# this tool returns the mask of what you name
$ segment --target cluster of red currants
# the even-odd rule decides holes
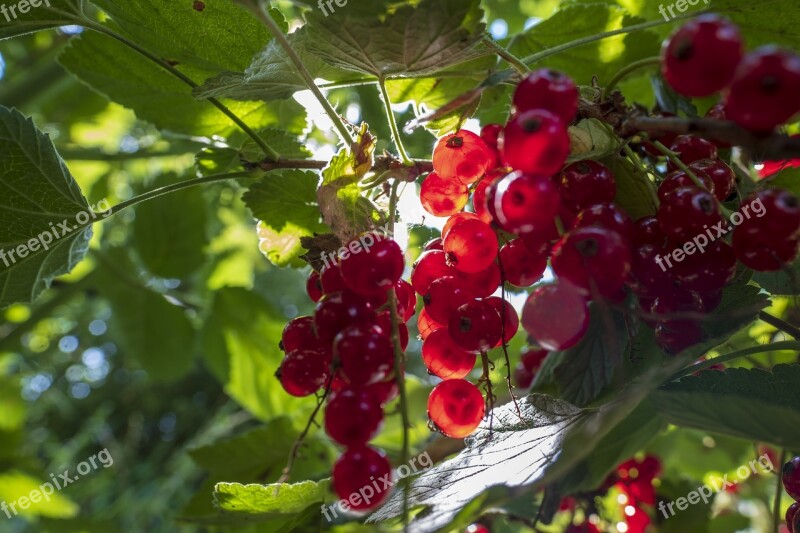
[[[388,301],[390,289],[394,288],[398,313],[398,340],[403,351],[408,342],[408,330],[405,323],[415,314],[416,296],[409,283],[401,279],[405,264],[403,251],[395,241],[378,233],[369,233],[349,243],[339,260],[310,275],[307,284],[307,293],[316,304],[314,315],[295,318],[285,326],[280,347],[287,353],[276,375],[287,392],[294,396],[308,396],[325,389],[327,401],[324,414],[324,427],[330,438],[346,448],[333,467],[333,486],[337,493],[353,510],[364,511],[381,504],[390,493],[381,479],[391,477],[391,466],[385,454],[366,444],[380,431],[384,416],[383,408],[398,394],[394,371],[395,355],[392,339],[392,319]],[[358,497],[359,493],[374,495],[369,499]]]
[[[800,533],[800,513],[797,512],[800,510],[800,456],[796,456],[782,466],[782,481],[785,491],[795,500],[787,510],[785,515],[786,525],[790,533]]]

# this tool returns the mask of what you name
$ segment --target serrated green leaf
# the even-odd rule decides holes
[[[800,390],[797,386],[800,375],[800,365],[776,365],[770,372],[759,369],[731,368],[721,371],[705,371],[696,376],[688,376],[676,382],[666,384],[654,393],[650,399],[660,414],[672,424],[735,436],[749,440],[767,442],[791,449],[800,448]]]
[[[282,130],[270,128],[257,132],[260,137],[270,146],[278,152],[282,158],[289,159],[305,159],[313,155],[298,138],[294,133]],[[246,160],[252,162],[256,162],[265,158],[265,155],[260,147],[249,137],[239,150],[240,155]]]
[[[714,11],[723,14],[737,24],[749,48],[769,44],[777,44],[789,47],[795,50],[800,49],[800,15],[796,9],[797,5],[793,0],[763,0],[757,3],[742,2],[738,0],[715,0],[712,6]]]
[[[329,490],[330,481],[326,480],[320,482],[308,481],[292,484],[278,484],[266,485],[230,483],[218,483],[215,487],[213,495],[215,507],[230,517],[245,522],[260,522],[270,520],[282,520],[281,531],[290,531],[296,524],[309,516],[311,512],[317,512]]]
[[[0,106],[0,225],[0,308],[19,302],[32,302],[47,288],[55,277],[70,272],[86,253],[91,235],[91,224],[97,219],[49,138],[19,112]]]
[[[641,172],[627,159],[620,157],[616,157],[603,161],[613,173],[616,181],[617,191],[615,202],[634,220],[647,216],[654,215],[657,209],[650,187],[655,188],[655,184],[648,184],[649,178],[645,173]]]
[[[195,157],[195,166],[198,172],[202,176],[207,176],[215,174],[220,174],[228,172],[240,165],[239,153],[236,149],[228,147],[205,147]]]
[[[327,231],[327,227],[320,221],[320,208],[317,203],[317,191],[318,175],[312,172],[296,170],[281,170],[268,173],[264,178],[250,187],[243,197],[245,203],[260,221],[258,229],[261,249],[272,263],[278,266],[285,266],[295,260],[303,253],[300,238]]]
[[[796,261],[790,265],[786,269],[774,272],[755,272],[752,278],[759,286],[775,296],[790,296],[800,294],[800,261]]]
[[[478,0],[423,0],[416,6],[402,6],[382,21],[377,14],[367,15],[344,9],[339,10],[327,17],[315,11],[308,16],[308,32],[314,37],[308,42],[309,50],[326,62],[339,68],[380,77],[396,74],[419,74],[432,73],[487,53],[476,48],[485,30]]]

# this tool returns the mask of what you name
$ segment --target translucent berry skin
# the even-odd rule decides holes
[[[732,247],[722,240],[716,240],[708,245],[704,252],[698,250],[692,255],[687,254],[683,261],[674,263],[674,275],[683,287],[690,290],[708,292],[720,290],[732,280],[736,271],[736,257]]]
[[[787,239],[779,243],[766,243],[755,235],[746,233],[740,226],[734,230],[732,243],[735,255],[739,261],[747,267],[759,272],[768,272],[781,270],[796,258],[798,251],[798,242],[796,238]]]
[[[528,298],[523,308],[521,321],[525,330],[542,348],[552,351],[565,350],[577,344],[587,331],[589,320],[589,310],[585,299],[578,289],[567,282],[561,280],[556,283],[540,286]]]
[[[667,175],[658,188],[657,192],[659,200],[663,201],[669,193],[682,187],[694,187],[696,183],[682,170],[676,170]],[[715,190],[715,184],[711,177],[704,172],[699,171],[695,171],[695,175],[700,181],[705,189],[712,193],[717,197]]]
[[[800,457],[796,456],[784,464],[782,468],[782,482],[785,490],[795,501],[800,500]]]
[[[425,243],[423,247],[423,251],[439,250],[443,250],[443,241],[440,236],[432,239]]]
[[[435,172],[431,172],[425,179],[422,184],[420,190],[420,200],[423,208],[429,213],[434,216],[443,217],[452,215],[462,210],[467,204],[469,197],[468,187],[459,181],[454,179],[446,179],[442,177]]]
[[[397,298],[398,311],[403,322],[407,322],[416,313],[416,303],[417,303],[415,290],[407,281],[400,279],[395,284],[395,290]]]
[[[431,251],[423,252],[414,264],[412,268],[411,277],[411,284],[415,291],[424,296],[429,290],[431,283],[436,280],[444,276],[453,275],[452,268],[447,265],[445,251],[432,250]]]
[[[484,270],[474,273],[465,273],[451,268],[451,275],[456,275],[462,282],[465,289],[476,298],[484,298],[493,294],[501,284],[501,274],[500,269],[497,263],[493,262]]]
[[[435,331],[447,326],[432,319],[425,308],[423,308],[418,315],[417,326],[421,338],[424,340]]]
[[[572,229],[588,227],[601,227],[618,233],[624,242],[628,243],[633,239],[635,228],[634,224],[625,212],[615,204],[611,203],[596,204],[580,212],[572,225]]]
[[[540,253],[534,253],[525,244],[522,239],[513,239],[501,248],[499,254],[506,280],[513,285],[519,287],[529,287],[541,279],[547,266],[547,249],[540,249]]]
[[[525,174],[517,171],[500,180],[488,191],[487,202],[490,212],[494,213],[495,223],[504,230],[513,233],[524,233],[538,231],[545,231],[552,226],[555,216],[559,213],[560,199],[557,188],[548,177]]]
[[[542,109],[537,109],[520,113],[513,117],[506,125],[500,139],[500,148],[501,158],[504,164],[516,170],[531,174],[548,176],[556,174],[564,164],[569,153],[570,141],[565,123],[554,114]]]
[[[314,302],[316,302],[322,297],[323,293],[322,287],[320,279],[320,274],[316,271],[312,271],[307,279],[306,286],[306,291],[310,299]]]
[[[350,500],[350,508],[356,511],[365,511],[376,508],[385,501],[391,493],[391,488],[384,488],[385,484],[380,482],[381,479],[392,479],[392,470],[389,461],[383,452],[367,446],[356,446],[347,449],[334,465],[332,475],[333,487],[340,499],[346,500],[366,487],[371,487],[375,494],[372,498],[356,500],[356,505]]]
[[[498,138],[504,127],[500,124],[496,124],[492,123],[484,126],[481,130],[480,135],[481,139],[485,142],[487,146],[491,147],[496,149],[498,145]]]
[[[375,314],[368,302],[354,293],[347,291],[342,291],[324,296],[318,303],[314,315],[314,321],[315,329],[320,340],[324,342],[331,342],[338,333],[351,325],[375,321]]]
[[[800,56],[774,47],[769,46],[757,49],[747,54],[738,66],[735,76],[724,98],[724,106],[729,119],[748,129],[758,132],[767,132],[786,122],[794,115],[800,111],[800,100],[797,96],[800,92]]]
[[[353,253],[343,256],[340,267],[343,280],[348,287],[355,292],[366,296],[383,294],[401,279],[404,267],[404,255],[399,245],[393,240],[383,235],[376,233],[368,233],[351,242],[348,248]],[[371,241],[375,243],[365,249],[361,247],[362,243]],[[360,250],[355,253],[354,249]]]
[[[495,231],[483,221],[475,219],[459,221],[450,229],[444,239],[444,249],[448,265],[454,266],[457,270],[467,273],[475,273],[486,269],[496,258],[498,251],[498,241]]]
[[[430,286],[429,290],[423,297],[423,301],[428,315],[434,320],[442,324],[447,324],[451,315],[457,308],[474,298],[468,291],[464,289],[460,279],[454,276],[445,276],[435,280]]]
[[[453,215],[449,217],[447,221],[444,225],[441,234],[443,240],[447,234],[452,227],[456,224],[463,221],[472,219],[475,220],[480,220],[480,218],[477,214],[468,212],[461,212]]]
[[[394,363],[394,355],[389,336],[391,332],[384,332],[379,326],[368,324],[362,324],[349,327],[335,336],[333,347],[334,358],[338,361],[342,375],[349,383],[360,386],[372,384],[386,379],[391,373]]]
[[[300,397],[308,396],[315,393],[325,385],[329,376],[328,363],[317,351],[309,350],[298,350],[289,353],[285,356],[276,375],[287,393],[293,396]]]
[[[381,329],[383,335],[391,341],[392,329],[392,324],[391,313],[388,309],[378,314],[375,324]],[[401,322],[398,325],[398,331],[400,338],[401,349],[405,351],[408,345],[409,339],[409,332],[408,327],[405,323]]]
[[[711,178],[714,185],[713,191],[716,197],[720,202],[724,201],[730,196],[734,189],[735,185],[735,175],[733,170],[726,164],[718,159],[701,159],[690,164],[689,167],[696,175],[703,174]]]
[[[491,224],[494,218],[487,204],[487,194],[489,189],[498,181],[508,174],[505,169],[490,171],[478,184],[473,191],[472,200],[473,209],[476,215],[484,222]]]
[[[451,379],[439,383],[430,394],[428,401],[428,415],[433,424],[445,435],[452,438],[465,438],[476,430],[485,414],[485,408],[483,396],[477,387],[468,381],[461,379]]]
[[[316,336],[313,317],[309,316],[302,316],[293,319],[286,324],[283,331],[280,346],[283,351],[288,352],[304,349],[319,350],[324,349],[324,344]]]
[[[587,295],[600,294],[607,297],[611,296],[622,287],[630,269],[630,251],[618,233],[601,227],[585,227],[566,233],[553,249],[552,268],[559,278],[564,278],[582,290]]]
[[[452,339],[445,326],[430,333],[425,339],[422,345],[422,358],[425,365],[432,374],[443,379],[458,379],[466,377],[474,368],[477,356],[475,352],[465,350],[457,345]]]
[[[503,337],[494,347],[498,347],[505,343],[509,342],[516,334],[519,328],[519,317],[515,308],[506,300],[497,296],[493,296],[483,300],[492,305],[498,314],[504,322],[502,327]]]
[[[666,41],[662,50],[662,73],[671,87],[679,93],[691,97],[705,97],[723,89],[732,79],[743,54],[743,41],[737,27],[728,21],[714,15],[703,15],[685,24]]]
[[[347,289],[347,287],[343,280],[338,262],[323,267],[323,268],[320,274],[320,284],[324,294],[330,294]]]
[[[718,202],[712,193],[693,187],[683,187],[673,191],[666,195],[659,208],[657,215],[661,229],[671,240],[680,243],[687,242],[717,224],[723,221]]]
[[[384,406],[399,396],[399,390],[395,379],[389,379],[389,380],[381,382],[365,387],[365,389],[370,391],[380,402],[382,406]]]
[[[718,151],[716,145],[709,141],[693,135],[679,135],[675,140],[670,147],[670,150],[679,154],[680,160],[687,165],[703,159],[716,159],[718,155]],[[670,163],[670,169],[674,171],[676,167]]]
[[[336,442],[345,446],[353,446],[364,445],[378,433],[383,421],[383,411],[379,398],[369,390],[362,388],[346,388],[332,395],[325,409],[324,420],[326,433]]]
[[[616,183],[613,175],[607,167],[595,161],[589,160],[583,160],[569,165],[560,173],[558,183],[562,202],[576,213],[597,203],[613,202],[616,193]]]
[[[634,230],[633,243],[638,246],[649,244],[657,246],[662,246],[666,244],[667,238],[661,229],[657,218],[653,216],[646,216],[636,221]]]
[[[448,324],[448,331],[455,344],[465,350],[472,351],[487,351],[497,345],[501,340],[503,324],[496,309],[492,304],[482,300],[473,300],[459,307],[450,317]]]
[[[468,185],[478,180],[484,173],[493,168],[496,162],[496,157],[491,148],[476,134],[467,130],[461,130],[457,132],[446,135],[438,140],[434,148],[432,159],[434,171],[445,180],[457,181],[463,184]]]
[[[513,96],[513,105],[518,114],[529,110],[544,109],[558,116],[565,124],[569,124],[576,116],[578,109],[579,93],[577,87],[571,78],[560,72],[548,69],[539,69],[529,73],[518,85]]]

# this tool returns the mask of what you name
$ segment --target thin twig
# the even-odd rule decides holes
[[[745,348],[691,365],[674,374],[666,381],[675,381],[693,373],[707,369],[715,365],[731,361],[732,360],[754,354],[782,350],[800,351],[800,341],[782,341],[779,342]]]
[[[506,295],[506,279],[505,272],[502,261],[498,253],[498,261],[501,277],[501,296],[502,300],[501,311],[501,343],[504,355],[505,363],[507,371],[506,379],[508,390],[515,407],[516,412],[519,418],[522,419],[521,411],[514,393],[511,377],[511,370],[510,359],[508,351],[508,344],[506,340],[506,320],[507,316]]]
[[[485,350],[481,350],[481,357],[483,373],[478,381],[478,385],[483,384],[486,393],[485,404],[485,410],[489,417],[489,430],[491,435],[493,425],[493,411],[496,400],[496,397],[493,393],[490,371],[490,365],[492,370],[494,367],[493,363],[488,359],[488,354]]]
[[[773,533],[778,533],[780,528],[780,523],[782,522],[780,514],[781,500],[783,491],[782,480],[782,475],[776,475],[777,480],[776,483],[776,492],[773,507]],[[786,460],[786,449],[782,448],[779,460],[779,467],[782,467]],[[791,524],[786,524],[790,527],[791,527]]]
[[[796,339],[800,340],[800,328],[792,325],[783,320],[764,311],[759,311],[759,319],[769,324],[779,330],[790,335]]]
[[[391,101],[385,85],[385,81],[382,77],[378,83],[385,109],[386,114],[390,127],[393,140],[403,163],[408,166],[411,166],[415,163],[410,159],[401,139],[399,129],[391,105]]]
[[[530,72],[530,68],[522,61],[505,48],[500,45],[490,37],[487,36],[483,38],[482,42],[496,54],[510,64],[523,76]]]

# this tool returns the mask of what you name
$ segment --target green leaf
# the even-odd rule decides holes
[[[627,159],[620,157],[615,157],[604,162],[614,174],[617,187],[617,193],[614,202],[621,206],[630,217],[635,220],[645,216],[654,215],[657,209],[654,198],[649,189],[652,185],[648,185],[649,177],[640,171]]]
[[[258,229],[261,250],[274,265],[281,266],[289,265],[303,253],[300,238],[327,231],[326,226],[320,221],[320,208],[317,204],[317,185],[319,178],[315,172],[295,170],[281,170],[268,173],[265,177],[250,187],[243,197],[245,203],[259,220]]]
[[[258,131],[259,136],[270,146],[280,154],[282,158],[289,159],[306,159],[312,155],[305,145],[300,141],[295,133],[277,129],[271,128]],[[259,146],[249,137],[241,147],[239,152],[244,159],[251,162],[256,162],[264,159],[265,155]]]
[[[22,497],[29,497],[32,491],[39,491],[41,497],[41,487],[47,478],[38,479],[26,473],[16,470],[9,470],[0,474],[0,502],[15,502]],[[80,510],[79,506],[60,492],[53,492],[48,499],[41,498],[39,502],[29,501],[30,505],[26,510],[17,505],[18,514],[22,516],[38,516],[56,518],[69,518],[77,516]]]
[[[244,485],[237,483],[218,483],[215,487],[213,495],[215,506],[224,513],[243,522],[256,522],[279,519],[283,521],[281,530],[290,531],[297,524],[313,513],[317,513],[329,490],[330,482],[326,480],[321,482],[307,481],[294,484],[284,484],[260,485],[254,484]]]
[[[49,0],[49,8],[40,0],[38,8],[28,4],[27,12],[22,13],[17,3],[6,4],[6,10],[0,18],[0,40],[23,35],[30,33],[54,28],[65,25],[75,24],[77,16],[73,17],[72,13],[79,13],[78,5],[83,3],[78,0]],[[68,14],[66,15],[54,12],[57,9]],[[14,11],[9,10],[13,5]]]
[[[219,135],[226,136],[239,130],[230,118],[208,102],[195,100],[191,93],[191,87],[178,79],[158,65],[119,42],[106,36],[95,33],[84,33],[78,38],[73,38],[59,58],[60,63],[83,82],[109,99],[135,111],[139,118],[150,122],[160,128],[190,135]],[[305,125],[303,108],[296,102],[289,101],[267,105],[261,102],[246,102],[224,101],[226,106],[253,129],[260,129],[280,125],[285,129],[301,130]],[[202,79],[207,74],[185,66],[184,71],[192,79]]]
[[[207,176],[229,172],[240,165],[239,153],[236,149],[228,147],[205,147],[195,157],[195,166],[201,176]]]
[[[673,424],[736,436],[744,439],[767,442],[793,449],[800,448],[800,390],[797,386],[800,375],[800,365],[777,365],[769,372],[759,369],[731,368],[724,371],[705,371],[696,376],[685,377],[678,382],[668,383],[655,392],[650,399],[660,414]]]
[[[781,171],[777,174],[761,181],[762,185],[767,188],[780,188],[788,190],[797,196],[800,196],[800,168],[796,167],[788,167]]]
[[[570,144],[570,154],[567,162],[572,162],[587,159],[600,159],[609,156],[618,150],[621,142],[600,120],[593,118],[581,120],[577,125],[569,126]]]
[[[156,198],[137,206],[135,219],[133,225],[133,242],[140,257],[150,272],[163,278],[186,278],[204,264],[206,257],[205,248],[208,242],[206,227],[207,222],[206,205],[202,188],[194,188],[186,189]],[[174,177],[167,176],[153,183],[153,187],[160,187],[175,182]]]
[[[755,272],[752,278],[759,286],[775,296],[788,296],[800,294],[800,261],[796,261],[783,270],[772,272]]]
[[[4,432],[8,432],[22,428],[24,424],[26,416],[26,404],[21,395],[21,386],[18,380],[14,380],[4,377],[0,379],[0,431]]]
[[[483,36],[486,27],[481,21],[483,14],[479,6],[479,0],[423,0],[416,6],[402,6],[382,21],[376,14],[367,15],[346,9],[339,10],[327,17],[315,11],[308,15],[309,50],[326,62],[339,68],[380,77],[396,74],[421,74],[432,73],[487,53],[475,48]]]
[[[32,121],[16,111],[0,106],[0,233],[0,309],[17,302],[32,302],[47,288],[55,277],[70,272],[86,253],[91,235],[91,225],[97,218],[89,206],[48,136],[36,128]]]
[[[749,48],[769,44],[778,44],[795,50],[800,49],[800,15],[796,9],[797,5],[793,0],[763,0],[757,3],[749,3],[736,0],[715,0],[713,4],[713,11],[723,14],[737,24]]]

